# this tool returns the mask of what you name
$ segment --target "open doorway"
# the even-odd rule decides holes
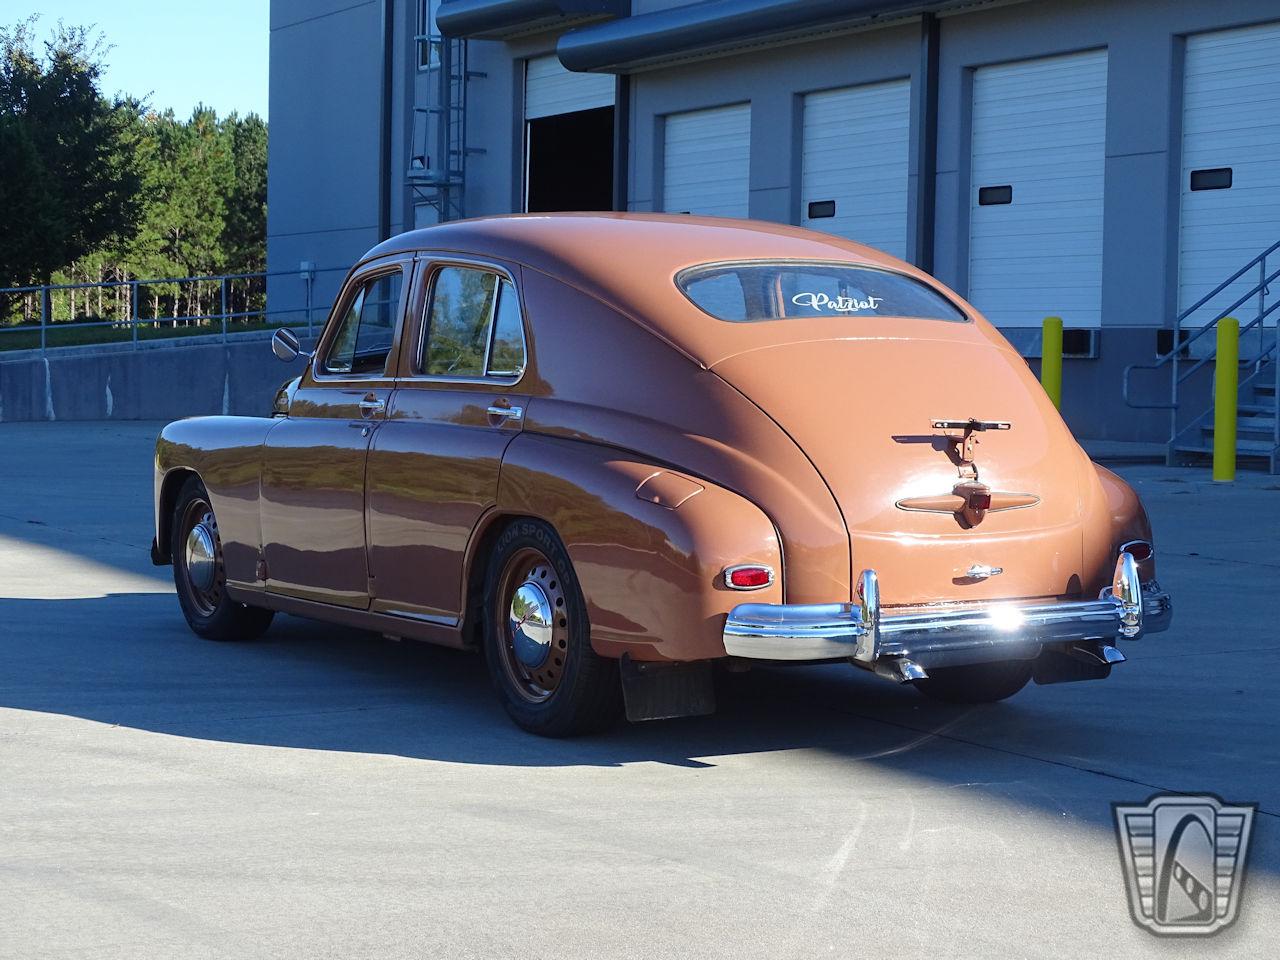
[[[614,106],[606,106],[530,119],[526,126],[526,211],[533,212],[578,211],[605,211],[613,209],[614,163]]]

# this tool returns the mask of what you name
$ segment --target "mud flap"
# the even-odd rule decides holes
[[[627,720],[638,721],[709,715],[715,712],[716,706],[711,661],[676,663],[636,661],[625,653],[619,662]]]
[[[1033,678],[1035,683],[1040,685],[1087,680],[1104,679],[1110,676],[1112,667],[1111,663],[1103,663],[1091,656],[1046,647],[1035,661],[1033,667]]]

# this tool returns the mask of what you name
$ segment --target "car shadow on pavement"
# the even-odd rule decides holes
[[[1110,804],[1095,801],[1098,791],[1115,800],[1142,800],[1159,789],[1194,789],[1175,766],[1145,765],[1104,749],[1114,738],[1117,713],[1128,709],[1122,697],[1113,695],[1111,711],[1090,708],[1099,699],[1063,699],[1063,688],[1032,688],[1002,704],[960,708],[930,702],[913,691],[843,666],[767,667],[717,678],[718,712],[710,717],[620,726],[602,735],[552,741],[524,733],[510,723],[491,691],[480,656],[281,616],[263,639],[243,644],[201,640],[188,631],[171,593],[130,593],[75,600],[0,599],[0,620],[9,639],[0,646],[0,707],[57,714],[189,739],[325,751],[340,751],[467,764],[546,767],[583,766],[612,767],[649,762],[694,770],[718,767],[723,757],[784,751],[816,751],[855,777],[861,764],[872,764],[941,789],[981,790],[986,795],[1110,830]],[[1106,684],[1072,684],[1083,693]]]

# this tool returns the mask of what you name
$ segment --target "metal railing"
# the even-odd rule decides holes
[[[331,273],[345,275],[349,267],[318,268],[305,264],[302,269],[180,277],[96,281],[0,288],[0,310],[10,311],[23,300],[38,302],[38,320],[4,324],[0,313],[0,357],[10,350],[38,349],[42,355],[56,347],[131,342],[136,349],[140,340],[171,339],[199,335],[220,335],[224,342],[240,333],[265,328],[272,317],[292,318],[274,325],[303,329],[314,334],[316,306],[327,312],[328,304],[315,304],[314,289],[317,275]],[[268,278],[295,277],[302,285],[301,305],[268,310],[266,296]],[[109,292],[115,296],[116,316],[76,319],[74,302],[79,293],[87,307],[92,291]],[[69,320],[55,319],[55,303],[61,294],[68,303]],[[141,309],[144,298],[150,298],[154,314],[146,317]],[[22,334],[33,341],[30,347],[14,346]],[[109,329],[107,337],[75,332]],[[193,312],[189,309],[193,301],[201,306]],[[169,312],[159,315],[161,303]],[[203,309],[206,291],[209,309]],[[242,300],[238,310],[233,301]]]
[[[1280,448],[1280,356],[1276,350],[1280,341],[1280,326],[1271,324],[1272,335],[1268,345],[1266,319],[1280,308],[1280,299],[1268,306],[1265,301],[1270,285],[1280,279],[1280,268],[1267,273],[1267,261],[1280,251],[1280,240],[1260,253],[1188,308],[1174,317],[1172,348],[1150,364],[1130,364],[1123,369],[1122,394],[1125,403],[1133,409],[1170,410],[1169,445],[1173,446],[1182,435],[1195,428],[1213,409],[1212,405],[1183,425],[1179,425],[1180,389],[1186,381],[1215,360],[1216,352],[1212,347],[1199,357],[1192,357],[1191,346],[1216,330],[1219,324],[1251,300],[1257,300],[1257,314],[1240,328],[1241,338],[1256,328],[1259,344],[1257,353],[1241,360],[1241,365],[1253,366],[1253,372],[1239,381],[1239,389],[1254,385],[1269,364],[1275,368],[1277,392],[1271,401],[1272,415],[1276,417],[1273,443]],[[1136,402],[1132,396],[1132,375],[1136,370],[1157,371],[1167,366],[1170,368],[1170,393],[1168,402]],[[1217,312],[1211,320],[1199,325],[1184,339],[1183,334],[1189,318],[1256,268],[1258,281],[1231,304]]]

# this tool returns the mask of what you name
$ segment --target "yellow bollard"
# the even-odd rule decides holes
[[[1041,369],[1041,381],[1044,389],[1056,408],[1061,409],[1062,375],[1063,324],[1061,317],[1046,317],[1043,322]]]
[[[1237,452],[1237,418],[1239,339],[1239,320],[1227,316],[1218,323],[1215,371],[1214,435],[1212,478],[1214,482],[1231,482],[1235,480]]]

